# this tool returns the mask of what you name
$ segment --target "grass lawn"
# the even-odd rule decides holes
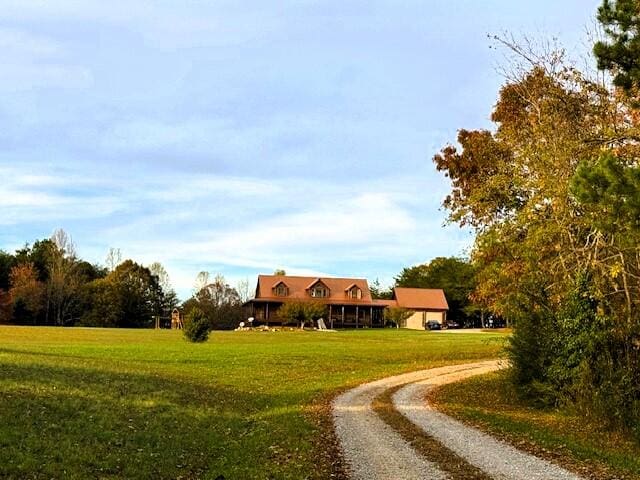
[[[215,478],[221,474],[227,479],[269,478],[280,479],[328,478],[331,470],[330,460],[322,454],[327,448],[325,433],[315,420],[328,397],[347,387],[376,378],[412,370],[496,357],[506,338],[500,334],[455,334],[389,330],[344,331],[336,333],[304,332],[215,332],[206,344],[188,344],[177,331],[18,327],[0,327],[0,478]]]
[[[516,392],[509,383],[505,372],[498,372],[444,386],[432,394],[432,401],[443,411],[497,435],[519,447],[564,464],[587,477],[598,479],[640,479],[640,443],[619,433],[608,431],[601,426],[588,421],[577,414],[561,410],[537,408],[518,398]]]

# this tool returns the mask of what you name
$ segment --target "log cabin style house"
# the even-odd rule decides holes
[[[366,279],[292,276],[284,275],[259,275],[254,298],[245,304],[249,314],[257,324],[276,325],[283,324],[277,313],[280,306],[287,301],[316,301],[325,305],[327,309],[325,324],[330,328],[383,327],[385,323],[384,316],[384,308],[397,306],[409,309],[415,312],[403,327],[407,328],[424,329],[427,320],[436,320],[443,324],[446,320],[447,303],[443,291],[439,289],[415,289],[395,288],[393,300],[381,300],[373,299]]]

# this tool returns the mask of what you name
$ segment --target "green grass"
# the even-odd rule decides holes
[[[577,471],[585,471],[600,479],[611,478],[640,479],[640,444],[622,433],[607,430],[601,425],[573,412],[557,409],[542,409],[519,398],[509,381],[507,372],[499,372],[444,386],[433,394],[433,400],[441,410],[500,436],[517,445],[574,467]]]
[[[326,440],[312,415],[318,415],[317,406],[340,390],[374,378],[417,369],[495,357],[503,345],[504,336],[497,334],[451,334],[390,330],[343,331],[336,333],[304,332],[215,332],[205,344],[189,344],[175,331],[0,327],[0,478],[214,478],[222,473],[227,479],[270,478],[328,478],[330,463],[322,454]]]

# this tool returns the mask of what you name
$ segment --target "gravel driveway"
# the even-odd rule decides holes
[[[531,480],[579,480],[579,477],[545,461],[519,451],[508,445],[429,408],[424,399],[427,391],[434,386],[452,382],[498,369],[500,362],[491,361],[429,369],[390,377],[358,386],[337,397],[333,403],[334,425],[350,478],[354,480],[400,480],[421,479],[442,480],[451,478],[414,449],[399,434],[376,415],[372,407],[373,400],[388,389],[404,385],[394,396],[394,407],[412,422],[453,451],[494,478],[498,479]]]

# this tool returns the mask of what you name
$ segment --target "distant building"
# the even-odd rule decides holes
[[[441,323],[445,323],[448,306],[442,290],[434,289],[417,289],[395,288],[393,300],[373,300],[366,279],[291,276],[285,275],[259,275],[254,298],[245,304],[256,323],[273,324],[281,324],[282,320],[278,317],[277,312],[280,306],[287,301],[316,301],[327,305],[327,317],[324,323],[330,328],[384,327],[384,308],[391,306],[398,306],[415,311],[402,327],[418,329],[424,329],[425,323],[430,320],[435,320]]]

